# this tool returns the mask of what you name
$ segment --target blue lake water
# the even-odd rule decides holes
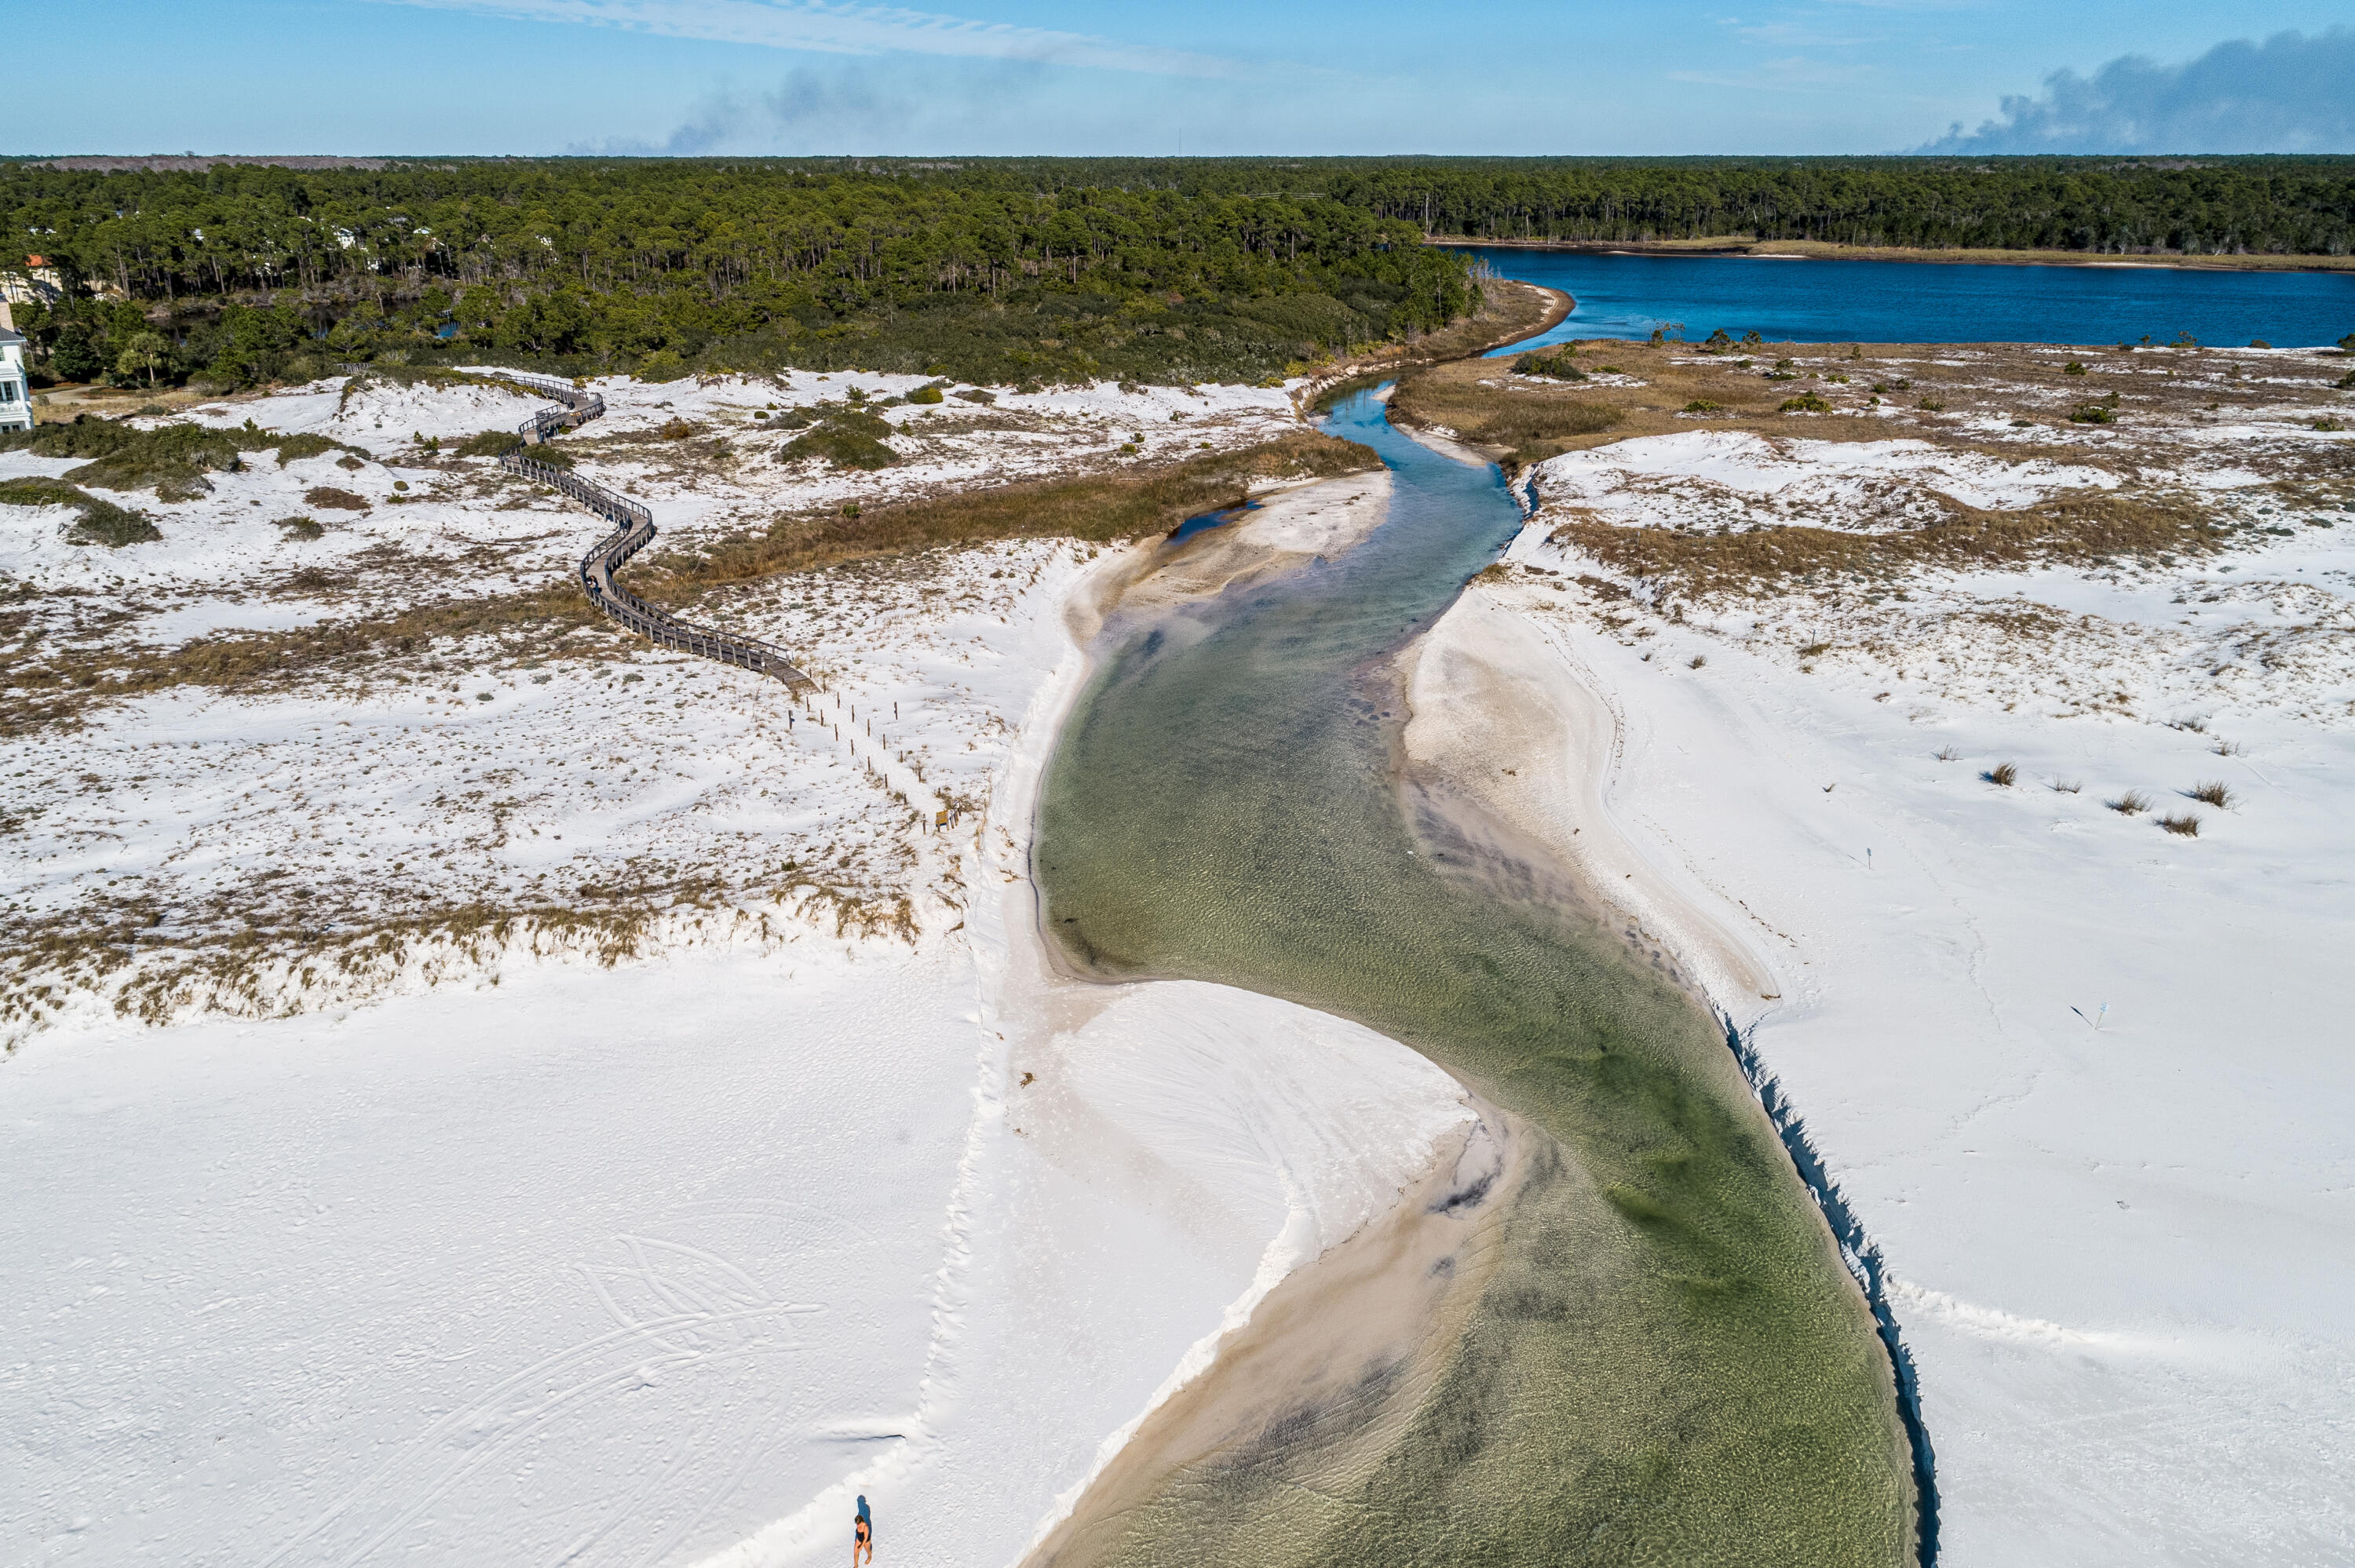
[[[1630,256],[1481,248],[1472,250],[1502,275],[1563,290],[1578,302],[1569,321],[1527,347],[1576,338],[1645,337],[1662,323],[1679,323],[1696,342],[1721,326],[1737,337],[1753,329],[1772,342],[2043,342],[2098,345],[2151,338],[2166,344],[2186,331],[2203,344],[2243,345],[2260,338],[2277,347],[2324,345],[2355,332],[2355,274],[2233,272],[2167,269]]]

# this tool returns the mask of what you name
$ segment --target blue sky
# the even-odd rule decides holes
[[[1806,4],[1403,4],[1199,0],[1108,6],[1028,0],[949,0],[936,9],[773,0],[79,0],[12,8],[13,79],[0,112],[0,152],[525,154],[600,151],[706,153],[1871,153],[1940,146],[1988,151],[2355,151],[2355,41],[2349,1],[2255,0],[2229,9],[2166,0],[1825,0]]]

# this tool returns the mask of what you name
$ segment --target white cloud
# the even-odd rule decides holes
[[[2169,154],[2342,153],[2355,150],[2355,32],[2334,28],[2312,37],[2286,31],[2264,41],[2239,40],[2220,44],[2195,59],[2169,67],[2136,55],[2113,59],[2087,79],[2065,69],[2048,78],[2041,97],[2006,96],[1999,115],[1966,133],[1958,122],[1945,137],[1919,150],[1927,153],[1998,154]]]
[[[386,0],[517,19],[605,26],[637,32],[779,48],[858,55],[904,53],[1015,60],[1166,76],[1240,79],[1258,78],[1268,69],[1199,54],[1033,27],[1024,27],[884,5],[829,4],[823,0]]]

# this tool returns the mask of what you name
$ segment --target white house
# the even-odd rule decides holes
[[[27,340],[14,329],[12,313],[5,302],[0,302],[0,429],[31,429],[35,422],[26,368]]]

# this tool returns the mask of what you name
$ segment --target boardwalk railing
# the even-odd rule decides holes
[[[528,452],[559,431],[577,428],[605,412],[602,397],[549,378],[501,371],[501,378],[529,387],[558,400],[561,407],[539,411],[518,428],[519,445],[498,458],[501,467],[530,481],[554,488],[613,525],[613,531],[597,543],[581,563],[578,576],[591,602],[616,624],[661,646],[724,662],[796,685],[811,683],[811,677],[793,664],[783,651],[759,641],[686,623],[644,602],[613,581],[616,574],[655,536],[655,526],[648,508],[559,467],[535,460]]]

